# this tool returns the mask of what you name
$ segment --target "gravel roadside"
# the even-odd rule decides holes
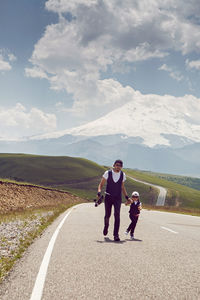
[[[67,192],[40,187],[32,185],[21,185],[16,183],[2,182],[1,180],[0,185],[0,283],[8,273],[17,260],[21,257],[23,253],[36,237],[40,235],[49,224],[64,211],[74,204],[84,202],[84,200]]]
[[[28,234],[32,233],[38,229],[41,224],[48,220],[49,216],[51,216],[55,213],[52,211],[47,212],[35,213],[34,213],[29,216],[17,219],[9,221],[3,222],[0,225],[0,260],[4,257],[12,257],[18,249],[22,241],[25,240]]]

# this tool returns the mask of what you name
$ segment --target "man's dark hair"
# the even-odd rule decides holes
[[[114,164],[115,165],[117,163],[121,164],[122,167],[123,165],[123,164],[122,160],[119,160],[119,159],[115,161]]]

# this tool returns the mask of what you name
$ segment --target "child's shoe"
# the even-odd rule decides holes
[[[127,236],[129,232],[126,230],[124,234]]]
[[[134,234],[131,234],[130,236],[131,240],[134,240]]]

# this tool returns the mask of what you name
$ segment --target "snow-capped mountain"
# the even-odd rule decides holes
[[[111,165],[115,159],[120,158],[123,160],[126,167],[153,171],[158,172],[185,175],[200,176],[200,100],[191,96],[186,96],[180,99],[170,96],[164,96],[160,97],[153,95],[142,95],[136,92],[136,96],[126,104],[121,107],[94,121],[78,127],[48,134],[36,136],[19,141],[0,141],[0,150],[5,153],[8,152],[26,153],[48,155],[66,155],[87,158],[103,165]]]
[[[121,134],[125,137],[138,137],[143,140],[142,144],[152,147],[159,145],[172,146],[173,141],[172,136],[179,140],[182,145],[200,142],[200,100],[190,95],[180,98],[171,96],[143,95],[138,92],[133,100],[121,107],[96,120],[75,128],[35,137],[32,139],[57,138],[67,134],[75,136],[96,136]]]

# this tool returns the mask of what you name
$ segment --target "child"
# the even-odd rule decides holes
[[[129,212],[129,216],[132,222],[130,224],[125,233],[127,236],[130,230],[130,235],[131,239],[134,239],[134,231],[139,217],[140,211],[142,208],[141,203],[139,199],[139,193],[136,191],[135,190],[132,194],[132,197],[127,200],[125,204],[126,205],[127,205],[131,204]]]

